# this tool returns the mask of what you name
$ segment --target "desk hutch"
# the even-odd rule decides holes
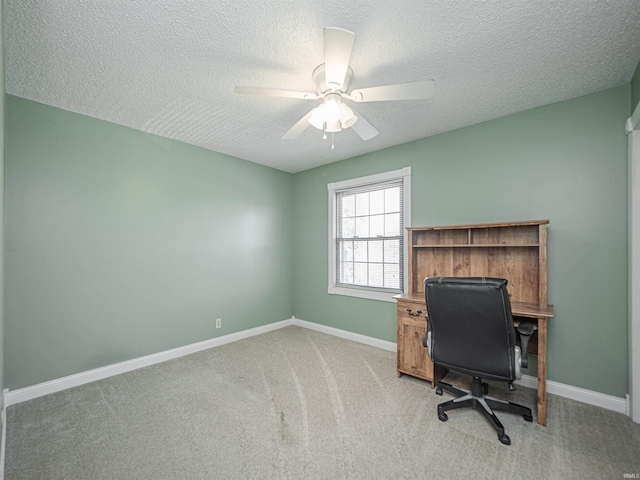
[[[424,278],[432,276],[473,277],[487,277],[506,278],[515,322],[524,317],[535,323],[535,332],[529,345],[529,352],[537,355],[538,378],[537,399],[537,419],[539,424],[546,425],[546,353],[547,319],[553,317],[553,307],[547,304],[547,258],[546,249],[548,220],[408,228],[408,292],[394,297],[397,301],[397,375],[408,374],[435,383],[447,373],[445,369],[433,365],[422,342],[426,332]]]

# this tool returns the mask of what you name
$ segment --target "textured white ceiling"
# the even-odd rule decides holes
[[[628,83],[640,58],[640,2],[636,0],[412,0],[272,0],[265,2],[254,0],[4,0],[7,93],[217,151],[292,173],[525,110]],[[335,150],[319,131],[310,126],[296,140],[281,140],[281,136],[319,101],[235,95],[234,85],[241,85],[313,91],[312,70],[323,61],[323,30],[325,26],[346,28],[357,34],[350,64],[354,72],[351,89],[431,79],[437,82],[433,100],[365,103],[354,105],[381,133],[365,143],[351,129],[335,134]]]

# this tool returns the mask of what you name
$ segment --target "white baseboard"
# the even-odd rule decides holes
[[[547,380],[547,392],[553,394],[610,410],[628,415],[628,410],[627,399],[613,396],[549,380]],[[515,383],[527,387],[537,389],[537,377],[527,375],[523,375],[521,380],[517,380]]]
[[[627,399],[617,397],[552,381],[547,380],[547,392],[553,394],[628,415]],[[324,325],[306,321],[293,317],[293,324],[302,327],[383,349],[394,352],[397,352],[397,343],[386,341]],[[523,375],[522,379],[514,383],[530,388],[537,389],[537,377],[527,375]]]
[[[290,319],[215,338],[111,365],[12,391],[5,391],[5,407],[59,391],[162,362],[264,333],[293,325],[313,330],[389,351],[396,352],[397,347],[396,343],[375,338],[320,324],[299,319],[294,317]],[[548,380],[546,389],[549,393],[575,400],[625,414],[628,412],[627,400],[625,399]],[[523,374],[523,378],[515,383],[530,388],[537,388],[537,378]]]
[[[4,389],[2,393],[3,399],[3,407],[1,413],[2,427],[0,444],[0,480],[4,480],[5,453],[6,447],[6,425],[7,421],[6,412],[6,400],[8,392],[8,389]]]
[[[218,337],[122,362],[64,377],[8,392],[5,398],[5,405],[9,406],[63,390],[113,376],[173,359],[264,333],[285,327],[294,324],[292,319],[282,321]]]
[[[317,331],[323,333],[364,344],[390,351],[395,352],[397,351],[397,344],[394,342],[387,341],[355,333],[324,325],[295,318],[295,315],[292,319],[294,325]]]

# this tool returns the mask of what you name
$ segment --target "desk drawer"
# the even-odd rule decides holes
[[[399,301],[397,309],[397,334],[398,338],[397,351],[397,369],[400,374],[405,373],[432,382],[433,378],[434,367],[429,357],[427,349],[423,345],[423,339],[426,333],[425,308],[413,303]],[[417,313],[419,309],[422,313]]]

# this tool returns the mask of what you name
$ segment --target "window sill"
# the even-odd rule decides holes
[[[370,290],[354,288],[348,288],[335,286],[331,286],[327,288],[330,295],[340,295],[360,298],[388,302],[396,302],[392,297],[400,293],[388,292],[379,292]]]

